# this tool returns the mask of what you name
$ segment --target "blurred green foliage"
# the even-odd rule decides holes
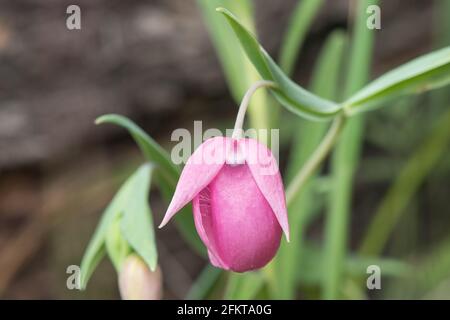
[[[309,29],[324,2],[312,0],[299,1],[293,12],[281,46],[279,66],[257,41],[253,1],[197,0],[223,69],[232,96],[238,103],[250,85],[260,77],[274,82],[279,86],[271,91],[279,104],[305,118],[288,117],[284,127],[293,137],[288,141],[289,161],[285,169],[285,184],[290,185],[317,148],[330,126],[328,122],[313,122],[309,119],[327,120],[337,115],[350,116],[328,162],[303,185],[288,202],[292,242],[283,242],[275,259],[262,270],[240,274],[224,272],[207,265],[187,295],[192,299],[217,298],[241,299],[262,298],[282,299],[305,298],[339,299],[384,298],[436,298],[449,297],[450,279],[450,243],[448,237],[450,222],[443,214],[447,209],[449,167],[447,162],[450,137],[450,98],[448,87],[422,94],[450,81],[450,47],[434,51],[399,67],[371,82],[372,55],[376,33],[366,27],[367,6],[380,4],[377,0],[355,1],[350,30],[332,30],[324,43],[315,65],[308,91],[290,80],[299,53]],[[168,155],[156,142],[132,122],[120,116],[108,115],[99,120],[123,126],[130,132],[147,159],[158,165],[155,178],[166,199],[172,196],[181,169],[172,164]],[[250,126],[257,128],[279,127],[283,111],[265,91],[253,98],[250,110]],[[449,0],[434,1],[437,15],[436,49],[450,45]],[[204,250],[196,234],[188,205],[177,218],[179,229],[193,248],[204,254]],[[384,291],[374,293],[366,289],[367,266],[375,264],[382,269]],[[361,181],[374,192],[364,210],[371,210],[364,219],[356,216],[355,203],[363,190],[358,185]],[[424,238],[422,222],[435,217],[443,222],[442,231]],[[318,225],[323,235],[311,237],[307,232]],[[436,189],[445,188],[442,203],[434,203],[437,198]],[[352,231],[368,230],[357,236],[357,246],[351,243]],[[355,113],[390,104],[385,108],[364,115]],[[427,207],[438,212],[421,212],[421,204],[424,200],[429,202]],[[352,219],[369,223],[352,229]],[[431,196],[421,191],[427,183],[432,191]],[[111,226],[118,216],[113,216],[106,225]],[[96,253],[91,256],[94,265],[98,262]],[[216,7],[226,7],[219,9],[225,16],[216,13]],[[440,223],[430,222],[432,228]],[[362,152],[365,147],[371,152]],[[103,245],[103,236],[98,246]]]

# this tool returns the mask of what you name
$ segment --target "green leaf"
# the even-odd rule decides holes
[[[387,100],[401,95],[412,94],[418,94],[430,90],[441,87],[450,83],[450,47],[446,47],[424,55],[415,59],[388,72],[372,82],[360,90],[347,100],[344,104],[350,113],[365,111],[379,106]]]
[[[344,264],[347,251],[347,244],[349,232],[348,228],[351,210],[351,203],[354,173],[358,165],[363,135],[364,120],[361,115],[350,119],[343,130],[331,158],[331,191],[329,195],[325,229],[325,266],[334,266],[325,273],[323,284],[322,297],[326,299],[336,299],[340,297],[345,280],[343,276]],[[378,5],[378,0],[361,0],[354,3],[355,17],[346,83],[345,92],[347,96],[364,86],[370,75],[370,70],[375,32],[367,28],[367,15],[366,10],[369,5]]]
[[[98,226],[87,247],[81,263],[81,288],[84,289],[88,281],[94,270],[106,252],[105,247],[105,242],[109,231],[116,231],[111,229],[115,221],[120,218],[121,213],[125,213],[125,208],[134,194],[129,191],[132,190],[137,173],[139,179],[147,178],[149,181],[150,175],[140,177],[142,174],[142,168],[146,168],[148,166],[144,165],[125,182],[116,194],[104,212]],[[116,246],[109,245],[111,250],[115,250]],[[114,259],[119,256],[113,253],[112,253]],[[150,229],[148,232],[152,232]]]
[[[344,32],[340,30],[336,30],[327,38],[323,48],[320,53],[314,69],[312,81],[310,88],[312,92],[330,99],[333,99],[337,97],[340,70],[342,65],[342,59],[344,52],[346,37]],[[301,168],[319,144],[328,126],[328,123],[321,123],[313,122],[302,119],[297,119],[298,132],[294,137],[292,149],[288,167],[286,171],[286,181],[290,182],[295,175]]]
[[[120,213],[115,216],[115,218],[110,224],[107,231],[106,236],[105,242],[106,248],[108,255],[112,262],[116,270],[119,271],[124,260],[128,255],[132,251],[127,241],[123,236],[121,228],[121,221],[123,215]]]
[[[123,208],[123,216],[121,220],[121,231],[131,247],[138,253],[153,272],[156,269],[157,261],[157,252],[152,215],[148,202],[148,197],[151,180],[151,175],[153,168],[152,164],[147,164],[140,167],[136,173],[132,176],[129,188],[129,196]]]
[[[81,270],[80,275],[81,289],[85,289],[88,281],[96,267],[105,254],[106,252],[104,245],[107,231],[110,224],[115,218],[119,211],[116,210],[116,205],[113,200],[104,213],[97,228],[88,245],[84,255],[82,259],[80,270]]]
[[[155,177],[165,199],[169,202],[173,195],[180,172],[180,168],[173,164],[168,153],[142,129],[129,119],[120,115],[110,114],[99,117],[96,121],[97,124],[106,123],[110,123],[118,125],[128,130],[140,148],[142,152],[148,161],[157,163],[158,169],[155,173]],[[178,228],[190,245],[200,254],[205,255],[205,249],[197,234],[192,216],[192,211],[190,206],[186,206],[174,217]]]
[[[334,102],[324,99],[306,90],[289,79],[261,46],[251,32],[246,29],[231,12],[223,8],[216,9],[223,14],[232,27],[247,55],[263,79],[273,81],[277,84],[278,88],[271,90],[276,99],[286,108],[296,114],[311,119],[328,119],[340,112],[340,106]]]
[[[252,84],[259,79],[258,73],[250,62],[235,36],[231,28],[224,19],[218,19],[215,8],[219,6],[227,6],[235,12],[238,12],[245,26],[250,30],[255,30],[254,13],[252,2],[251,0],[196,0],[202,12],[203,19],[210,34],[210,38],[215,48],[225,74],[227,82],[236,103],[239,104],[245,93]],[[250,103],[248,111],[250,126],[257,129],[262,128],[266,129],[270,127],[276,114],[277,109],[270,105],[268,94],[262,90],[257,92]]]
[[[163,171],[164,176],[171,184],[175,185],[178,179],[181,170],[172,162],[168,153],[154,140],[144,131],[132,121],[123,116],[115,114],[107,114],[96,119],[95,123],[97,124],[110,123],[115,124],[124,128],[127,129],[140,148],[142,152],[149,161],[156,163],[159,168]]]

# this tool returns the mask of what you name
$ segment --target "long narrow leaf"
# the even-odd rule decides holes
[[[224,19],[218,19],[215,8],[221,6],[225,6],[238,13],[243,20],[243,24],[253,32],[255,29],[252,0],[197,0],[213,43],[217,53],[227,80],[228,84],[235,101],[238,105],[244,94],[253,83],[259,79],[258,74],[241,47],[231,28]],[[258,129],[271,127],[271,119],[275,117],[275,109],[270,104],[267,93],[261,90],[256,93],[251,102],[248,110],[250,123],[251,127]]]
[[[80,278],[81,288],[85,289],[88,282],[93,272],[101,260],[104,256],[106,252],[105,243],[106,235],[109,227],[116,217],[120,212],[117,204],[121,201],[116,197],[109,205],[104,212],[96,230],[91,238],[83,256],[80,268]]]
[[[287,30],[283,39],[280,51],[280,57],[279,62],[281,69],[289,75],[293,72],[296,58],[304,41],[304,39],[314,19],[323,3],[323,0],[300,0],[296,6],[290,18]]]
[[[223,8],[216,9],[223,14],[232,27],[247,55],[263,79],[273,81],[278,85],[277,89],[270,90],[278,101],[289,110],[301,116],[311,119],[328,119],[340,112],[340,105],[313,94],[290,80],[268,54],[261,46],[256,39],[238,20],[232,13]]]
[[[391,99],[400,95],[412,94],[416,94],[441,87],[450,83],[450,46],[445,48],[426,54],[388,72],[372,82],[357,92],[344,103],[348,111],[353,112],[361,112],[382,105],[386,100]]]
[[[166,177],[172,184],[176,184],[176,182],[180,173],[180,169],[171,161],[168,153],[154,140],[143,130],[130,120],[123,116],[115,114],[107,114],[96,119],[96,124],[111,123],[122,127],[128,130],[140,148],[142,152],[148,160],[157,164],[164,172]]]
[[[121,227],[123,235],[135,252],[140,255],[153,272],[156,268],[157,258],[157,253],[153,222],[151,210],[147,202],[151,180],[151,174],[153,170],[153,166],[148,164],[141,167],[134,176],[134,180],[129,192],[132,196],[127,199],[128,200],[123,209],[123,216],[121,222]]]
[[[84,290],[89,279],[97,265],[105,253],[105,243],[108,233],[112,231],[117,232],[121,232],[125,231],[125,235],[129,235],[129,230],[131,230],[130,222],[133,223],[132,227],[138,229],[138,234],[130,237],[131,241],[131,245],[142,257],[153,271],[156,265],[157,254],[154,239],[152,224],[148,222],[151,214],[147,202],[148,189],[150,182],[150,174],[151,166],[147,164],[142,166],[132,175],[125,182],[114,197],[103,214],[100,222],[87,247],[81,263],[81,286]],[[120,257],[120,254],[116,255],[114,252],[110,252],[118,269],[120,268],[118,260],[114,259]],[[124,216],[131,214],[127,211],[131,204],[134,210],[128,219]],[[119,224],[119,228],[115,230],[110,229],[116,220]],[[133,224],[142,222],[146,221],[144,225],[140,226]],[[115,250],[119,248],[110,246],[109,250]],[[122,223],[124,218],[125,220],[125,229]],[[143,215],[148,215],[144,219]],[[145,227],[145,232],[141,229]]]
[[[116,271],[120,271],[122,264],[124,260],[128,255],[131,251],[131,249],[124,237],[121,230],[121,222],[123,217],[122,210],[120,210],[119,214],[116,215],[114,221],[111,222],[106,233],[105,244],[106,249],[108,256],[116,270]]]

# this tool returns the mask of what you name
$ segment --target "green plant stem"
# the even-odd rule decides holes
[[[339,291],[343,282],[345,260],[347,249],[347,238],[354,170],[357,166],[362,142],[363,122],[362,116],[358,115],[349,120],[336,147],[331,161],[332,189],[330,194],[325,231],[325,250],[324,277],[322,296],[325,299],[335,299],[339,297]],[[345,93],[349,96],[360,88],[367,82],[369,74],[373,43],[374,31],[367,28],[366,23],[366,8],[370,5],[379,3],[373,0],[363,0],[355,2],[357,6],[355,24],[353,30],[353,41],[350,56],[349,69]]]
[[[329,130],[318,147],[308,160],[300,171],[295,175],[286,192],[286,201],[288,206],[300,192],[302,187],[308,179],[317,169],[330,151],[333,146],[337,140],[339,134],[343,128],[345,121],[345,116],[342,114],[335,118]]]
[[[233,139],[238,139],[242,138],[243,132],[243,125],[246,112],[249,105],[252,97],[256,92],[260,88],[275,88],[276,86],[275,82],[269,81],[262,80],[254,82],[246,92],[239,107],[239,108],[232,136]]]
[[[313,217],[322,205],[317,201],[314,186],[316,175],[312,175],[308,180],[294,200],[289,203],[288,209],[291,238],[294,240],[289,243],[282,242],[276,258],[273,262],[273,268],[267,267],[265,271],[269,269],[270,280],[273,284],[269,284],[269,292],[272,298],[291,299],[295,298],[296,290],[298,286],[298,270],[302,267],[303,259],[309,259],[305,250],[305,231]],[[328,99],[333,99],[337,96],[340,70],[345,44],[345,33],[339,30],[335,30],[327,37],[314,68],[310,86],[312,92]],[[295,120],[296,129],[293,133],[292,144],[287,167],[283,179],[288,187],[293,178],[301,169],[319,145],[329,127],[329,123],[308,121],[300,118]]]

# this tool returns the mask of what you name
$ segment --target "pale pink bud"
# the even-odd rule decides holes
[[[235,139],[224,137],[215,137],[204,142],[189,158],[178,182],[175,193],[160,227],[164,226],[177,212],[189,202],[193,200],[193,211],[196,228],[207,249],[212,264],[217,267],[238,272],[243,272],[260,268],[267,264],[275,255],[280,243],[282,229],[289,242],[289,228],[283,184],[276,161],[272,153],[267,147],[253,139]]]
[[[160,300],[162,297],[162,275],[159,265],[153,273],[144,261],[139,256],[132,254],[125,259],[121,267],[118,278],[120,295],[123,300]]]

